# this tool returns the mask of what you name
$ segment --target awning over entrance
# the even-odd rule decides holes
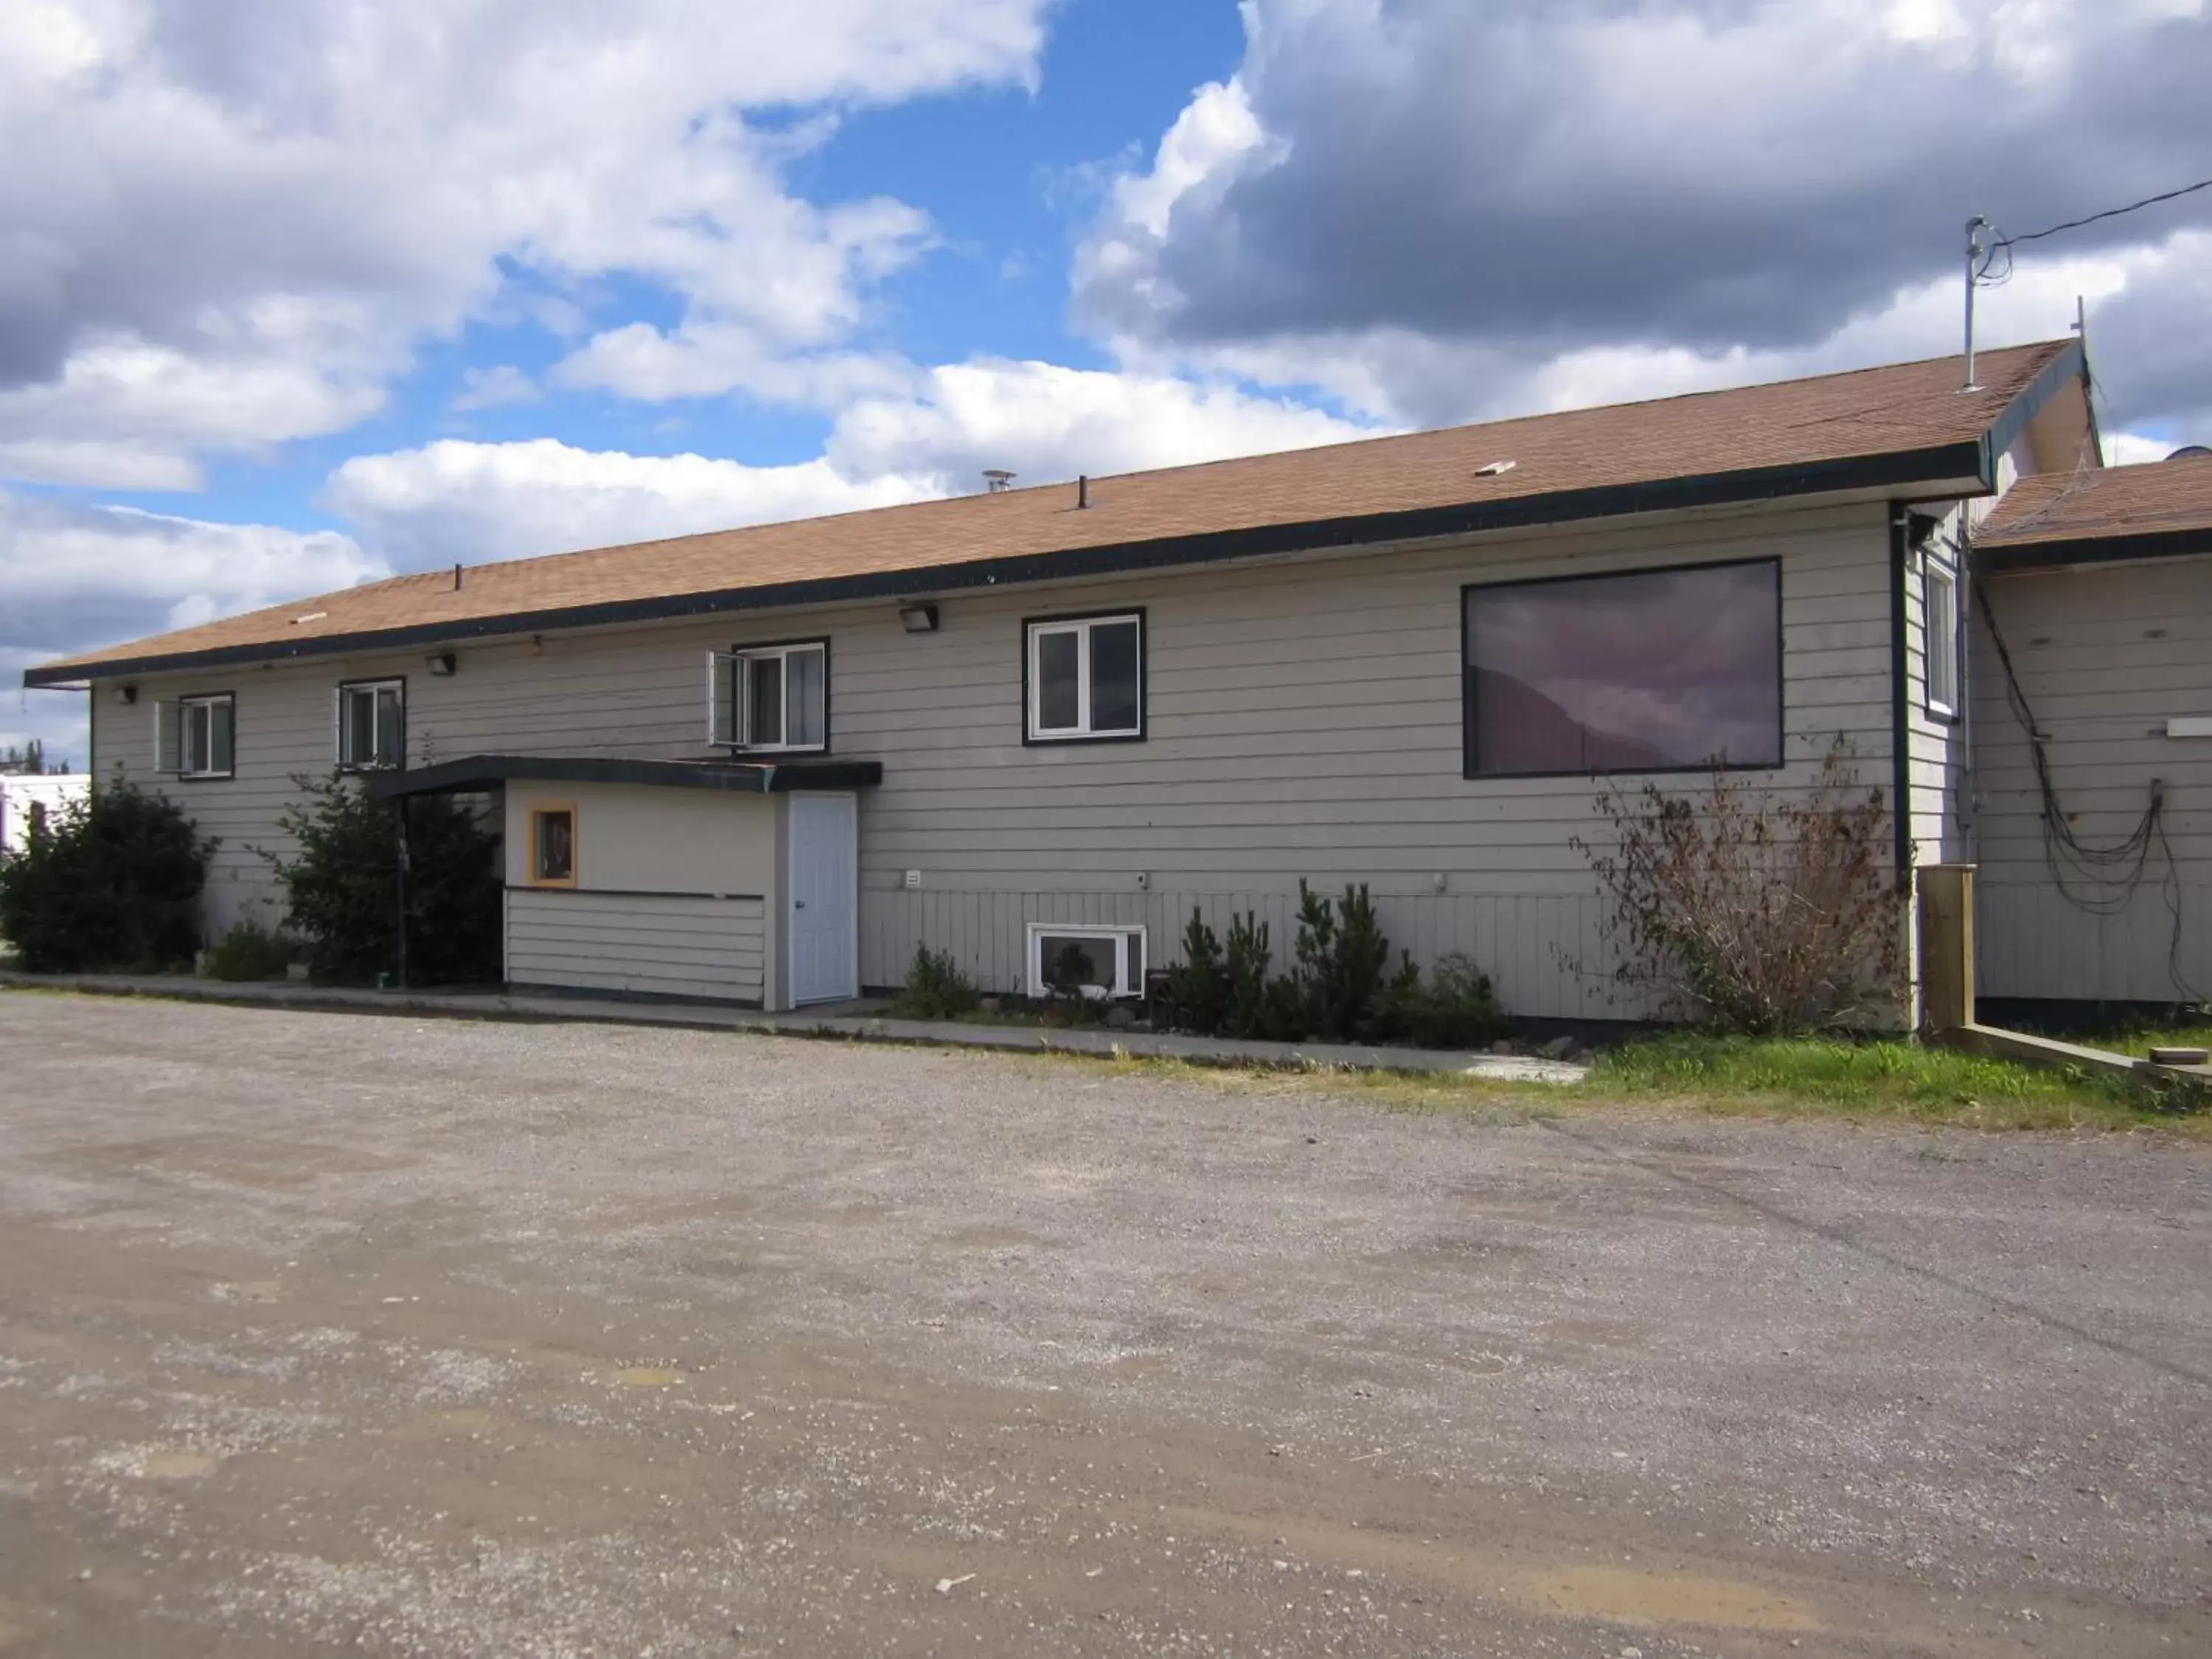
[[[372,799],[386,799],[425,795],[477,793],[510,782],[580,782],[671,787],[763,795],[801,791],[843,791],[879,785],[883,776],[882,763],[872,761],[803,760],[776,763],[708,760],[641,759],[617,757],[475,756],[410,769],[372,775],[367,787]]]

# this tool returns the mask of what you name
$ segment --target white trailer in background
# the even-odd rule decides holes
[[[40,818],[57,823],[65,810],[88,797],[92,782],[89,773],[26,775],[0,774],[0,855],[20,852],[27,843],[34,820]]]

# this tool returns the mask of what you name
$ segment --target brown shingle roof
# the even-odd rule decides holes
[[[2212,532],[2212,457],[2185,457],[2161,462],[2024,477],[2014,485],[1974,533],[1977,546],[2006,548]]]
[[[1529,417],[1092,480],[1088,510],[1077,509],[1073,483],[984,494],[620,547],[469,567],[458,592],[450,571],[405,575],[69,658],[30,670],[27,682],[49,684],[94,672],[375,646],[474,635],[841,596],[862,590],[916,592],[1134,564],[1176,562],[1274,550],[1288,526],[1327,526],[1312,545],[1524,523],[1844,487],[1844,466],[1891,457],[1920,465],[1899,483],[1976,474],[1960,458],[2073,346],[2059,341],[1984,354],[1978,391],[1961,393],[1959,360],[1938,359],[1763,386]],[[1660,499],[1653,488],[1683,480],[1714,481],[1702,496]],[[1512,469],[1486,477],[1480,469],[1503,461]]]

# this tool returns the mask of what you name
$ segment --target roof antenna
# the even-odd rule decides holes
[[[1077,504],[1079,508],[1087,508],[1089,505],[1087,475],[1079,475],[1079,497]]]
[[[983,476],[987,482],[988,493],[1001,493],[1007,490],[1017,475],[1009,470],[994,468],[984,470]]]
[[[1987,216],[1977,215],[1966,222],[1966,244],[1965,264],[1966,283],[1965,301],[1965,380],[1960,391],[1969,392],[1980,390],[1976,381],[1976,292],[1978,285],[1978,266],[1984,251],[1981,245],[1980,232],[1991,227]]]

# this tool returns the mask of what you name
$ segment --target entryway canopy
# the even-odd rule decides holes
[[[490,756],[471,757],[410,769],[371,775],[368,787],[371,799],[386,799],[426,795],[478,793],[510,782],[599,783],[696,788],[750,794],[774,794],[803,791],[842,791],[880,785],[884,774],[881,762],[823,760],[757,763],[725,760],[667,760],[599,756]]]

